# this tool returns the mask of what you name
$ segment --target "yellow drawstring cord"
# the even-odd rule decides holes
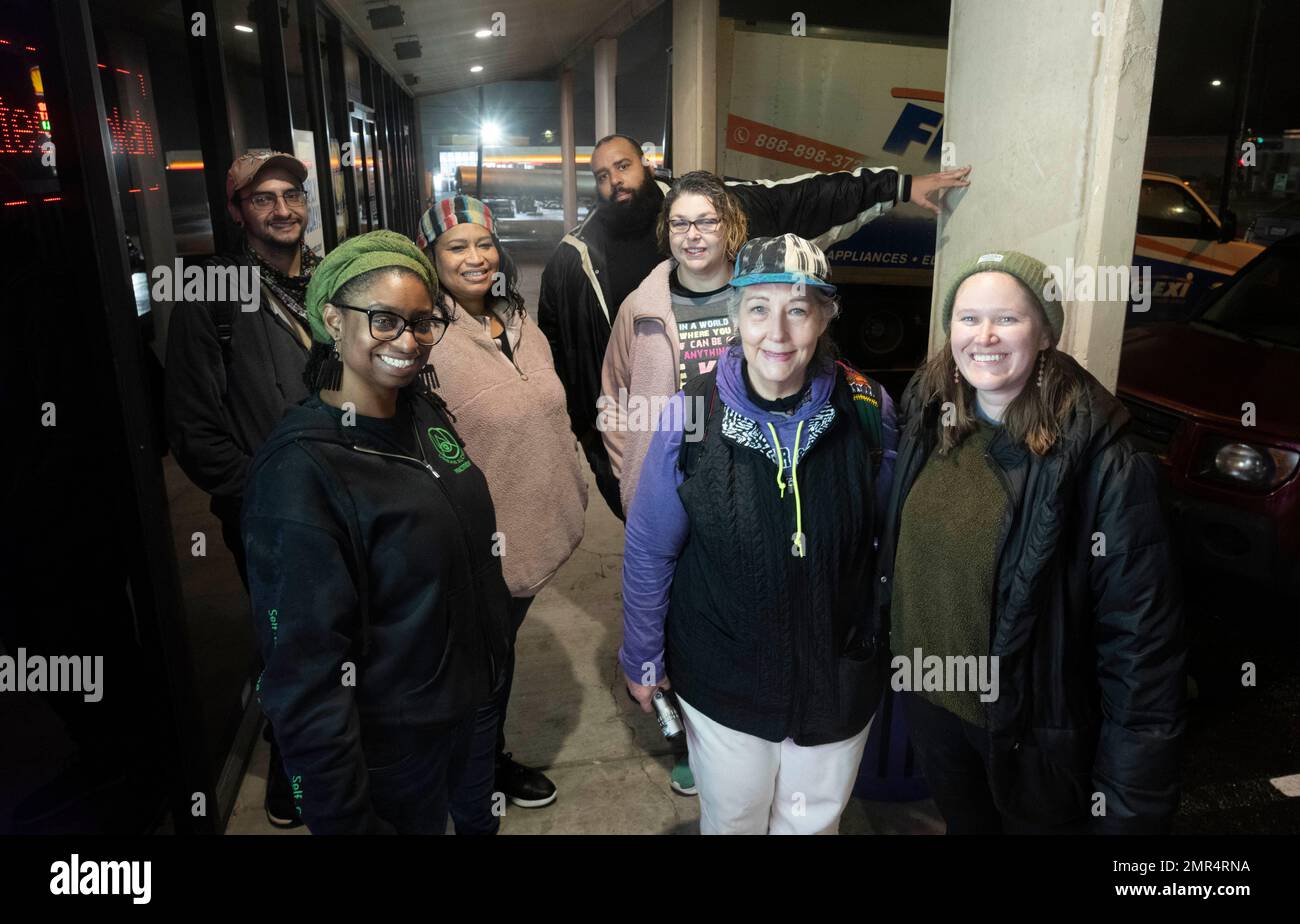
[[[801,502],[797,477],[797,465],[802,429],[804,421],[800,421],[796,430],[796,439],[792,456],[792,484],[795,492],[796,512],[796,537],[799,547],[799,557],[805,557],[806,551],[804,545],[802,525]],[[769,421],[768,425],[778,455],[778,468],[777,479],[781,498],[784,498],[785,484],[783,478],[784,465],[782,452],[777,433],[773,425]]]
[[[781,498],[784,499],[785,484],[783,478],[783,455],[777,434],[773,425],[769,422],[767,425],[771,433],[776,451],[778,464],[777,481]]]

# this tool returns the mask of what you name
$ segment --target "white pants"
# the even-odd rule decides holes
[[[871,726],[848,740],[802,748],[789,739],[777,744],[730,728],[710,719],[678,697],[685,720],[690,766],[698,789],[701,834],[835,834],[852,791]]]

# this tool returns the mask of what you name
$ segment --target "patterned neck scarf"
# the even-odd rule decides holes
[[[249,244],[246,235],[243,246],[246,256],[254,266],[258,267],[261,281],[267,285],[278,299],[305,325],[309,324],[305,305],[306,291],[314,270],[321,261],[305,244],[301,244],[300,275],[290,276],[280,271],[265,261]]]

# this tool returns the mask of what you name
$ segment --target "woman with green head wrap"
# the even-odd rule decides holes
[[[307,309],[316,346],[307,372],[314,394],[286,415],[253,461],[242,522],[254,619],[266,664],[257,689],[282,751],[300,814],[313,833],[440,833],[445,829],[450,794],[460,779],[476,707],[497,687],[511,647],[507,610],[509,595],[492,544],[497,522],[484,477],[467,456],[444,405],[419,378],[431,348],[443,334],[448,318],[436,304],[437,279],[425,255],[399,234],[381,230],[345,242],[320,263],[307,292]]]

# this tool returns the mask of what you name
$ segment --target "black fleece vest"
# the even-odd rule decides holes
[[[832,396],[835,417],[798,461],[805,557],[795,556],[796,500],[788,464],[784,497],[777,485],[777,464],[761,449],[741,444],[723,430],[727,409],[718,398],[709,416],[702,447],[678,493],[689,516],[690,533],[675,570],[667,622],[666,669],[676,691],[693,707],[727,727],[771,741],[791,739],[805,747],[842,740],[860,732],[875,709],[882,677],[866,632],[873,567],[873,489],[869,444],[857,421],[846,384],[838,376]]]

